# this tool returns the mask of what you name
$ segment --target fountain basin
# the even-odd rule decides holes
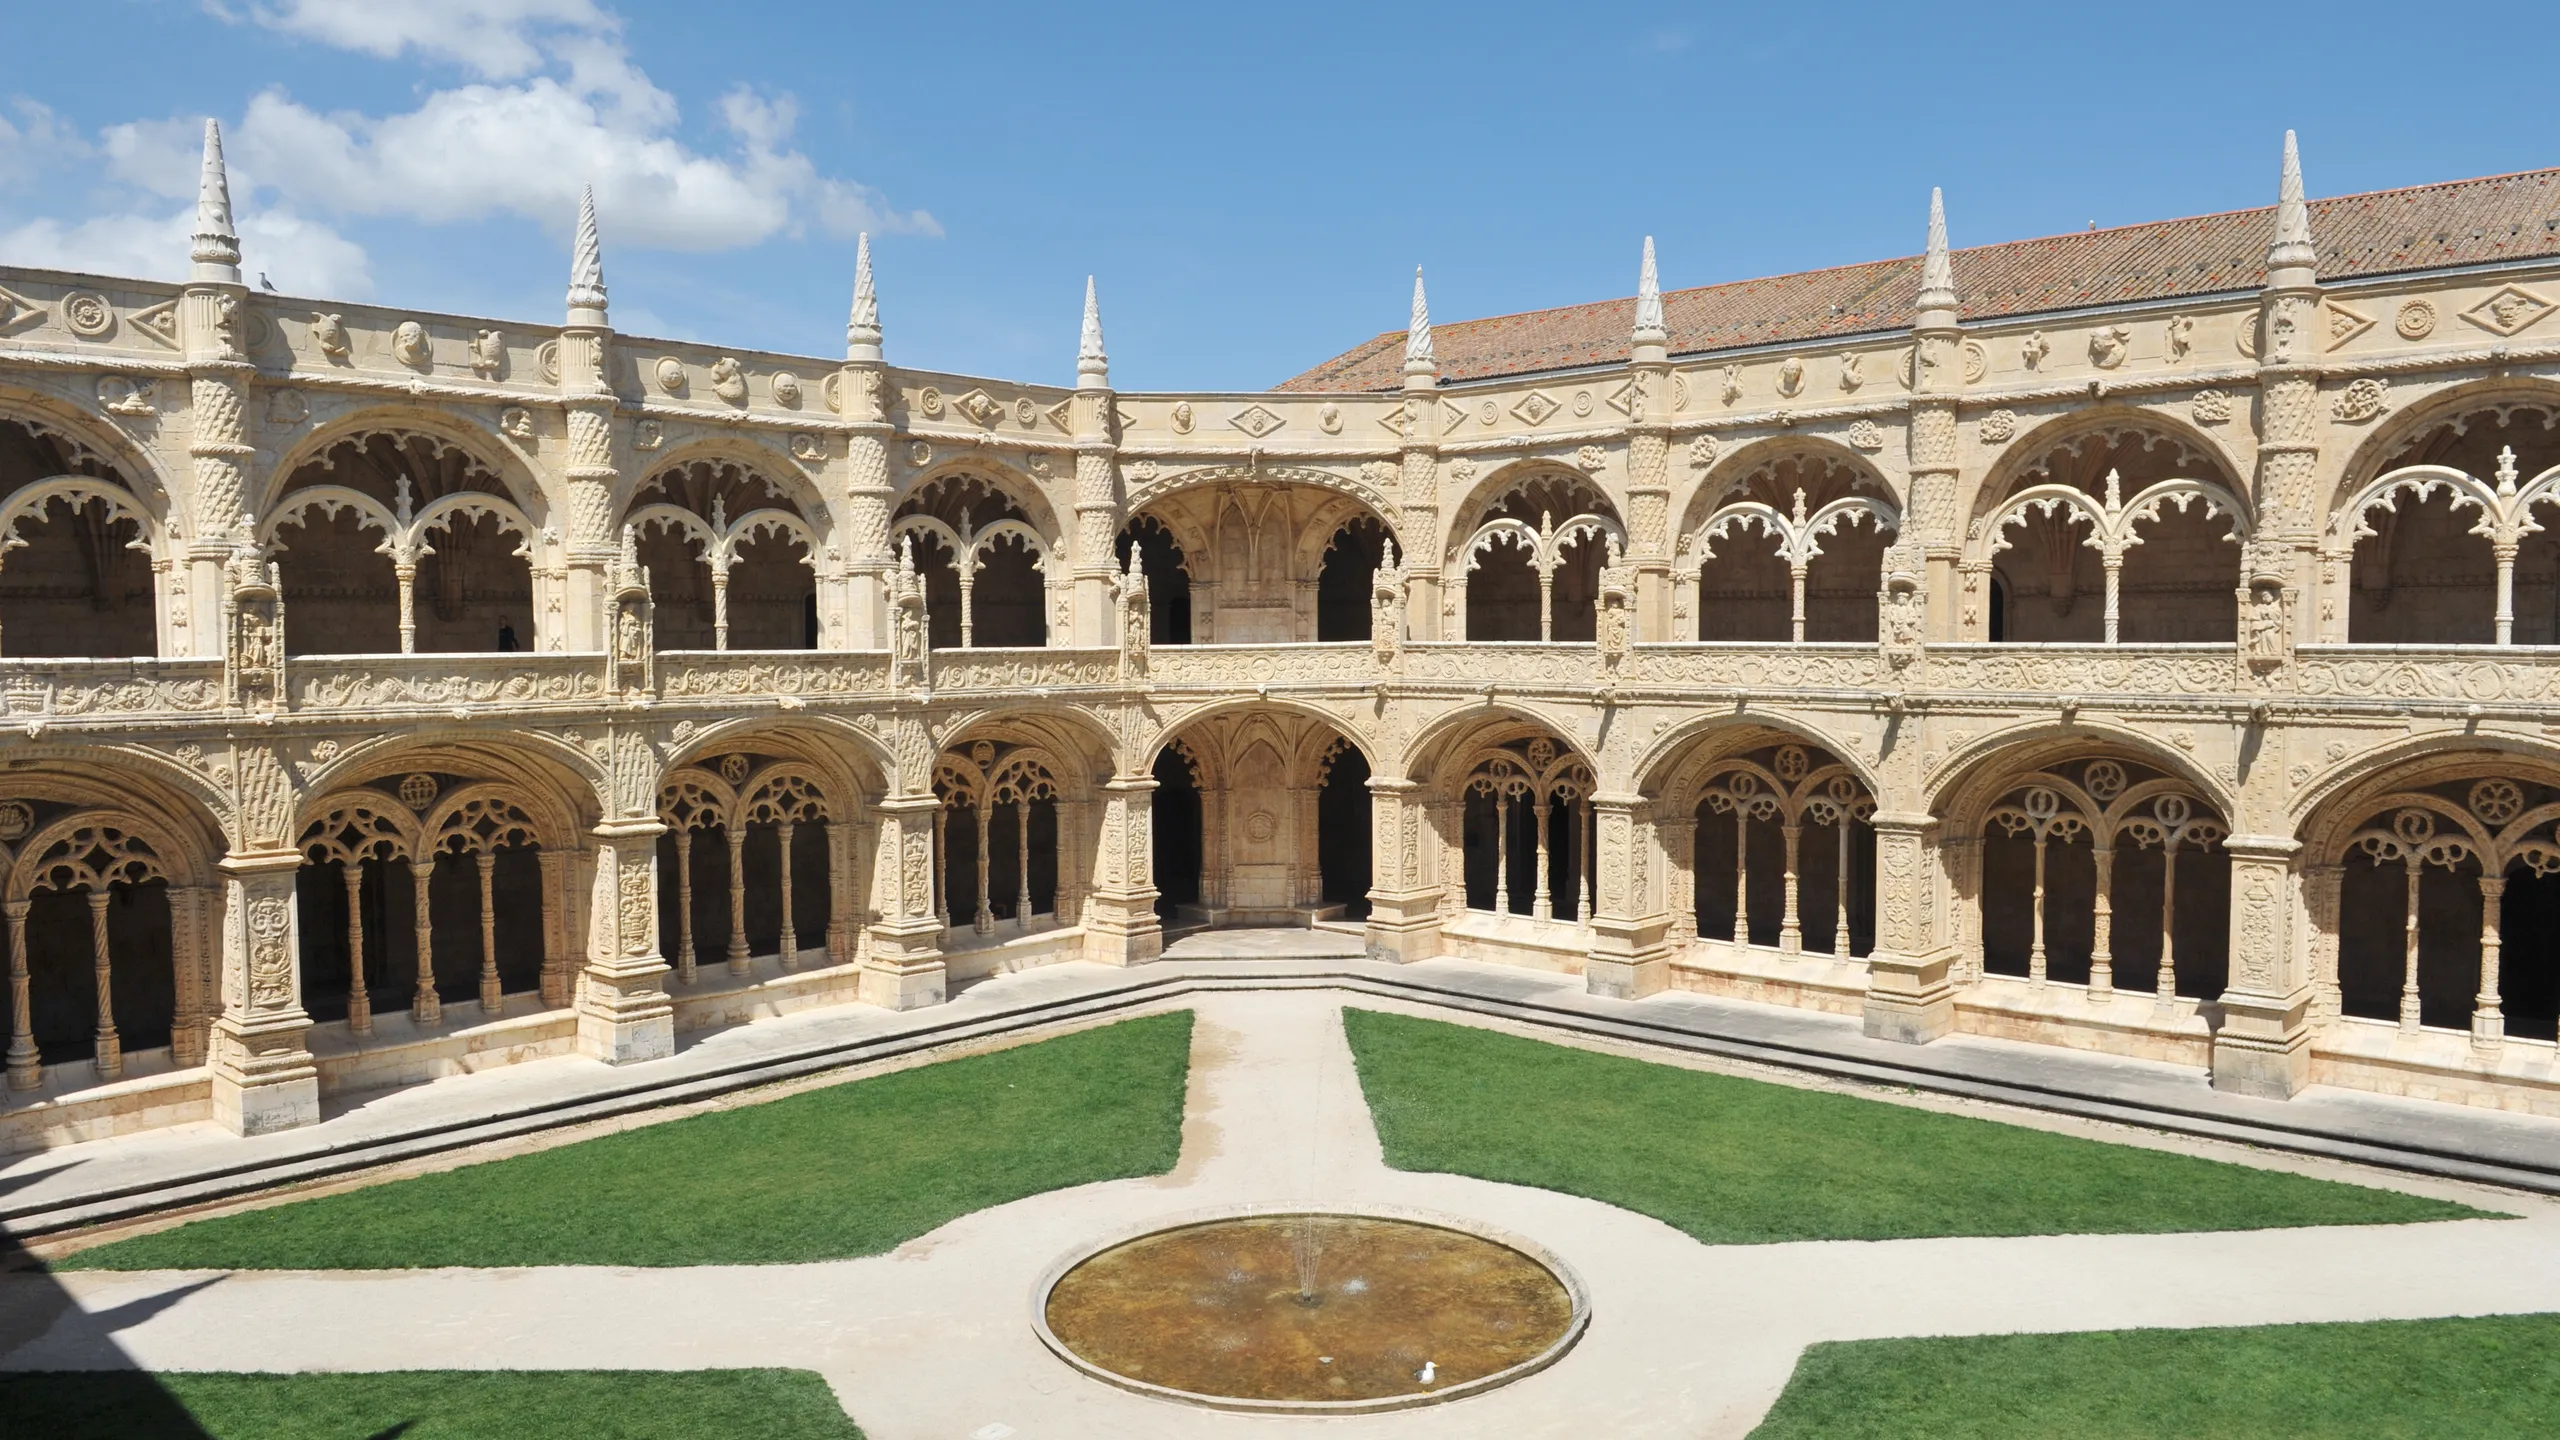
[[[1589,1299],[1577,1276],[1542,1246],[1473,1221],[1417,1211],[1237,1207],[1164,1221],[1078,1249],[1050,1268],[1034,1293],[1034,1326],[1043,1342],[1069,1364],[1101,1380],[1136,1392],[1219,1409],[1287,1413],[1364,1413],[1437,1403],[1493,1388],[1541,1370],[1569,1350],[1589,1322]]]

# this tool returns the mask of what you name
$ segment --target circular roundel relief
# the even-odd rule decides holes
[[[1278,825],[1277,817],[1268,811],[1255,811],[1247,817],[1244,828],[1248,838],[1257,843],[1267,843],[1276,836]]]

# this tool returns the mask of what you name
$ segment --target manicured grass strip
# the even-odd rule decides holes
[[[2420,1221],[2481,1216],[2458,1204],[1816,1091],[1626,1059],[1458,1025],[1352,1009],[1343,1018],[1388,1164],[1399,1169],[1448,1172],[1582,1195],[1656,1217],[1707,1243],[2091,1233],[2145,1233]]]
[[[774,1370],[491,1372],[424,1371],[314,1374],[147,1374],[135,1372],[51,1372],[0,1374],[0,1434],[76,1440],[355,1440],[396,1435],[402,1440],[715,1440],[751,1436],[759,1440],[861,1440],[862,1432],[842,1411],[825,1381],[812,1371]]]
[[[1752,1440],[2238,1440],[2520,1440],[2550,1436],[2560,1411],[2560,1315],[1896,1340],[1823,1344],[1808,1348],[1785,1391]]]
[[[271,1208],[217,1217],[76,1253],[58,1268],[346,1269],[577,1264],[643,1266],[801,1262],[881,1253],[964,1214],[1046,1191],[1097,1181],[1165,1173],[1178,1160],[1192,1015],[1184,1010],[480,1164]]]

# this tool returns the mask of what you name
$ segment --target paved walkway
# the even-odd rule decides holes
[[[1327,947],[1329,932],[1300,930],[1185,937],[1213,955],[1120,969],[1073,961],[995,977],[966,986],[949,1004],[901,1013],[848,1004],[685,1037],[673,1058],[615,1069],[577,1056],[534,1061],[396,1090],[330,1098],[321,1125],[243,1140],[206,1123],[0,1159],[0,1233],[35,1236],[725,1095],[744,1089],[1206,994],[1321,988],[1705,1055],[2284,1149],[2560,1193],[2560,1121],[2318,1086],[2286,1102],[2216,1092],[2198,1068],[1959,1034],[1919,1047],[1866,1038],[1856,1018],[1672,992],[1633,1002],[1589,996],[1577,977],[1453,959],[1398,965],[1357,958],[1279,953],[1292,946]]]
[[[1705,1246],[1644,1217],[1552,1192],[1385,1169],[1341,1032],[1339,994],[1268,992],[1200,995],[1183,1157],[1171,1176],[1082,1187],[967,1215],[885,1257],[802,1266],[641,1269],[0,1276],[0,1366],[299,1369],[801,1366],[820,1371],[875,1440],[1239,1436],[1315,1432],[1386,1437],[1743,1435],[1766,1413],[1806,1342],[1829,1338],[2406,1317],[2535,1311],[2560,1303],[2560,1204],[2504,1194],[2486,1200],[2523,1220],[2194,1235]],[[1077,1375],[1041,1348],[1028,1325],[1036,1278],[1060,1256],[1108,1232],[1238,1202],[1404,1205],[1472,1217],[1543,1242],[1579,1272],[1593,1295],[1594,1321],[1578,1348],[1553,1368],[1502,1390],[1440,1407],[1358,1419],[1297,1421],[1207,1413],[1138,1397]],[[2410,1181],[2431,1193],[2467,1194],[2451,1181]]]

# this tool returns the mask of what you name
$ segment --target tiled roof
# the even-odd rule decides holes
[[[1952,256],[1963,316],[1982,319],[2260,287],[2274,224],[2273,206],[1956,250]],[[2310,201],[2320,279],[2331,280],[2560,255],[2560,168]],[[1674,355],[1899,329],[1910,325],[1921,260],[1915,256],[1669,292],[1664,295]],[[1433,326],[1443,381],[1478,379],[1622,362],[1628,357],[1633,297]],[[1400,385],[1404,331],[1387,332],[1281,384],[1281,391],[1382,391]]]

